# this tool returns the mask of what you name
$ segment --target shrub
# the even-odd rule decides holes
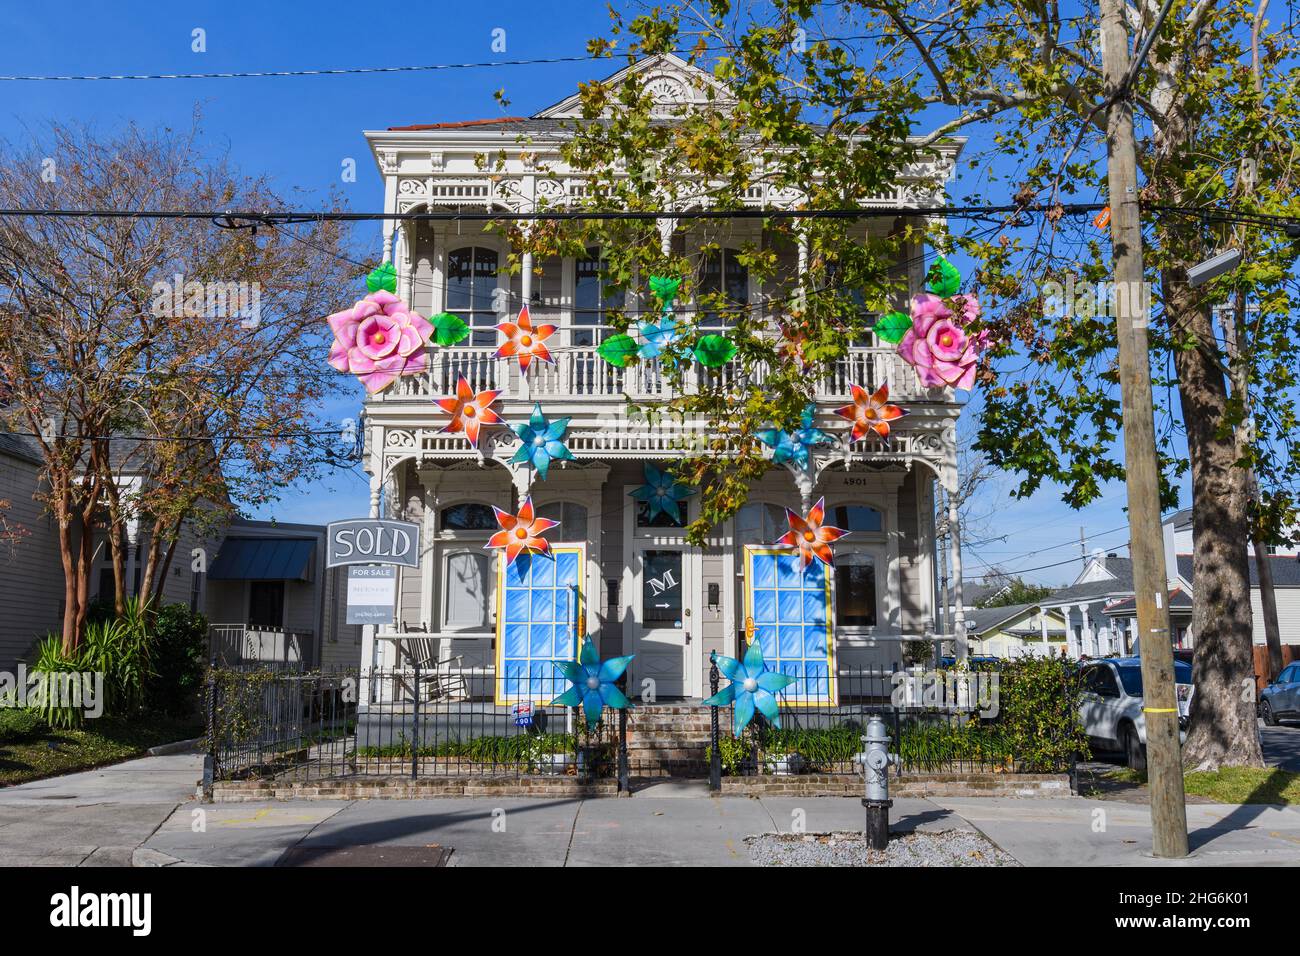
[[[9,706],[0,707],[0,744],[19,743],[35,739],[48,731],[49,727],[39,714],[31,710]]]
[[[178,717],[190,716],[198,703],[204,675],[208,627],[205,617],[182,604],[162,606],[150,621],[150,650],[152,671],[144,687],[144,704],[149,712]]]
[[[1007,662],[1002,668],[999,685],[999,710],[996,725],[1024,771],[1032,772],[1054,772],[1065,768],[1074,754],[1088,755],[1088,744],[1079,717],[1081,687],[1077,663],[1058,658],[1038,658],[1024,657]]]

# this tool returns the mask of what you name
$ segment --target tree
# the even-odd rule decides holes
[[[968,148],[970,168],[979,172],[972,202],[1003,182],[1018,210],[957,236],[930,235],[942,249],[956,243],[979,262],[975,285],[986,299],[985,324],[1003,346],[994,368],[985,368],[979,449],[998,467],[1020,472],[1022,496],[1051,480],[1065,486],[1064,500],[1080,508],[1125,474],[1116,446],[1121,423],[1115,338],[1106,295],[1153,293],[1151,341],[1165,504],[1175,501],[1174,480],[1191,472],[1195,550],[1196,693],[1186,755],[1194,767],[1261,763],[1252,699],[1241,691],[1251,676],[1251,633],[1245,544],[1252,519],[1277,532],[1294,518],[1300,455],[1294,450],[1297,349],[1294,333],[1296,248],[1273,217],[1296,214],[1296,50],[1284,32],[1264,28],[1262,13],[1241,0],[1177,2],[1130,85],[1142,126],[1138,158],[1147,212],[1151,290],[1103,290],[1101,305],[1081,293],[1110,275],[1110,252],[1104,232],[1068,210],[1073,197],[1104,191],[1104,93],[1093,5],[1062,18],[1056,5],[1009,0],[939,9],[883,0],[852,0],[826,8],[794,0],[742,7],[716,0],[614,19],[610,37],[591,44],[598,53],[627,38],[629,55],[684,48],[734,92],[734,103],[715,95],[675,124],[659,123],[651,96],[628,83],[585,86],[586,123],[575,131],[565,157],[594,176],[591,203],[649,209],[696,197],[719,209],[736,209],[745,189],[760,182],[802,192],[809,209],[857,203],[958,131],[979,136]],[[717,437],[682,467],[704,492],[703,525],[739,508],[747,481],[762,469],[753,432],[764,420],[792,423],[805,398],[807,371],[834,359],[858,330],[854,312],[896,303],[901,286],[884,265],[889,254],[922,236],[921,223],[900,221],[887,239],[855,247],[845,223],[811,219],[789,229],[809,244],[808,267],[775,335],[742,318],[735,333],[742,368],[773,365],[762,394],[724,385],[667,403],[663,413],[694,412],[712,418]],[[652,233],[620,224],[632,241],[617,257],[616,280],[626,286],[655,267],[689,271],[691,263],[661,252]],[[1199,290],[1187,285],[1186,270],[1230,237],[1246,252],[1243,267]],[[1257,306],[1248,328],[1239,328],[1235,358],[1225,355],[1212,307],[1238,293]],[[1135,12],[1135,33],[1152,28],[1160,4],[1143,0]],[[745,250],[752,269],[771,268],[765,243]],[[786,360],[786,329],[797,329],[801,361]],[[1247,494],[1247,466],[1259,476],[1259,495]],[[1229,365],[1238,365],[1246,392],[1234,391]],[[1239,185],[1245,160],[1252,189]]]
[[[1026,582],[1022,577],[1012,575],[999,569],[995,570],[984,576],[985,584],[998,584],[998,589],[976,603],[978,608],[988,608],[1005,607],[1026,604],[1035,604],[1053,592],[1051,587]]]
[[[57,523],[65,586],[63,645],[75,649],[87,615],[96,528],[103,524],[115,571],[117,609],[124,607],[126,523],[137,520],[145,539],[140,595],[158,596],[184,522],[208,526],[267,498],[323,461],[327,442],[314,410],[336,382],[323,361],[327,345],[322,317],[336,309],[350,272],[339,226],[326,223],[264,230],[218,229],[206,218],[63,217],[31,214],[0,218],[0,379],[6,383],[6,428],[32,434],[43,458],[41,498]],[[128,128],[105,138],[83,128],[54,124],[44,140],[0,152],[0,207],[13,209],[184,210],[284,208],[266,181],[237,175],[222,159],[203,160],[198,125],[184,133]]]

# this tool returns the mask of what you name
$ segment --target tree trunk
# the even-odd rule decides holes
[[[1191,469],[1193,503],[1193,629],[1196,637],[1193,680],[1195,687],[1183,763],[1188,769],[1213,770],[1223,766],[1264,766],[1255,711],[1252,624],[1246,543],[1250,533],[1247,472],[1237,465],[1236,440],[1230,431],[1224,435],[1221,424],[1226,418],[1227,382],[1215,354],[1193,347],[1173,351]],[[1213,350],[1215,341],[1208,311],[1198,305],[1181,269],[1162,273],[1166,317],[1180,338],[1193,338]]]

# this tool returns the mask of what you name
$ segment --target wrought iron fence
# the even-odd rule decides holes
[[[477,776],[572,775],[587,779],[616,777],[627,784],[626,718],[607,709],[604,721],[590,732],[578,709],[549,704],[572,685],[561,675],[492,681],[488,696],[470,697],[463,684],[452,687],[435,672],[413,668],[364,671],[356,669],[314,673],[217,667],[210,672],[208,751],[214,780],[272,778],[293,781],[360,776],[456,777]]]

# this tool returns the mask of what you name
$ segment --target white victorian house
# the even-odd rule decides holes
[[[603,656],[636,654],[628,675],[632,688],[653,677],[658,697],[707,697],[710,651],[732,655],[767,598],[795,608],[778,589],[764,592],[761,566],[746,567],[746,545],[770,545],[786,530],[785,507],[801,511],[825,495],[828,523],[852,532],[836,543],[834,570],[825,576],[827,621],[815,595],[780,621],[783,653],[806,659],[808,673],[834,676],[837,668],[894,668],[901,664],[901,641],[931,635],[936,617],[935,489],[955,486],[955,425],[961,408],[949,391],[924,389],[891,344],[862,341],[815,387],[816,425],[838,434],[848,425],[831,410],[850,401],[849,385],[889,386],[890,399],[909,410],[887,441],[863,440],[828,454],[817,448],[807,471],[775,464],[752,488],[749,502],[699,547],[687,544],[682,526],[699,512],[699,495],[688,497],[680,521],[650,510],[630,493],[645,483],[644,466],[670,464],[684,438],[709,430],[707,421],[650,426],[628,414],[627,403],[665,398],[667,385],[651,361],[620,370],[601,360],[595,349],[608,334],[599,248],[579,257],[537,261],[524,253],[518,274],[510,274],[505,241],[476,222],[407,220],[384,227],[383,251],[398,269],[398,295],[424,316],[455,312],[471,329],[462,344],[433,351],[430,370],[402,379],[365,402],[364,427],[371,516],[416,520],[424,529],[420,569],[400,569],[398,624],[363,637],[362,667],[397,665],[406,636],[423,633],[475,688],[572,651],[580,635],[593,635]],[[557,146],[563,127],[580,115],[576,95],[531,116],[398,127],[365,133],[385,185],[385,212],[527,212],[544,199],[552,209],[584,195],[584,176],[564,172]],[[460,375],[476,389],[501,389],[498,409],[506,422],[523,422],[539,402],[547,418],[571,417],[566,441],[576,460],[553,464],[545,480],[510,461],[519,439],[500,427],[476,450],[461,433],[444,432],[449,419],[434,400],[454,394]],[[541,514],[561,523],[547,537],[571,547],[573,575],[546,583],[555,592],[529,601],[502,593],[506,576],[484,543],[497,528],[492,506],[514,512],[527,493]],[[760,286],[724,242],[722,252],[697,255],[699,284],[755,309],[795,287],[807,250],[780,249],[786,286]],[[900,225],[899,207],[914,208],[917,222],[944,199],[929,183],[948,176],[961,144],[950,143],[936,162],[870,202],[889,212],[862,220],[862,234],[886,234]],[[528,304],[533,322],[554,324],[553,365],[535,363],[524,378],[513,358],[497,359],[499,321],[513,320],[520,302]],[[633,66],[669,105],[691,101],[708,77],[669,55]],[[663,241],[689,253],[701,244],[690,220],[662,220]],[[915,291],[923,285],[925,250],[914,246],[900,264]],[[730,242],[766,242],[760,219],[734,221]],[[748,199],[753,208],[775,208],[792,201],[756,185]],[[791,622],[829,627],[829,646],[794,633]],[[708,374],[735,381],[737,369],[696,367],[687,378],[688,389]],[[481,156],[505,156],[504,169],[485,170]],[[699,321],[722,326],[722,317],[703,315]],[[761,371],[747,387],[761,387]]]

